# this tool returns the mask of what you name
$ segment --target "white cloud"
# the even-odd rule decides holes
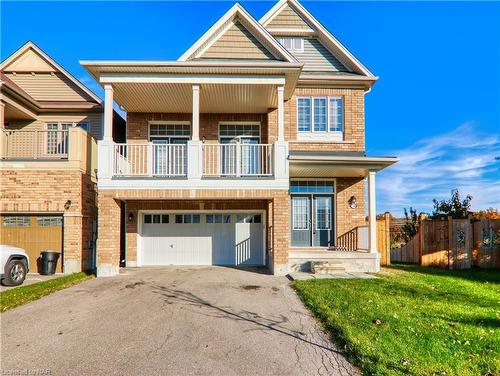
[[[483,134],[473,122],[463,124],[450,132],[423,139],[404,149],[390,151],[392,155],[400,156],[400,162],[384,171],[378,175],[378,211],[390,211],[397,215],[401,215],[404,207],[412,206],[419,211],[432,212],[432,199],[448,199],[452,189],[458,189],[463,196],[469,194],[473,196],[472,209],[476,210],[492,207],[500,209],[500,147],[500,136],[495,134]]]

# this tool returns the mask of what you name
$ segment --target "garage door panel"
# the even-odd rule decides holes
[[[234,248],[234,224],[230,223],[231,224],[216,224],[206,225],[211,227],[211,234],[213,241],[213,256],[212,260],[214,265],[235,265],[235,258],[233,250]]]
[[[142,265],[259,265],[264,265],[263,248],[264,241],[263,234],[263,223],[237,223],[237,214],[231,214],[227,224],[225,219],[216,223],[212,214],[209,224],[207,223],[206,214],[200,214],[200,223],[171,223],[175,219],[175,214],[169,213],[170,223],[143,223],[142,244]],[[254,218],[250,214],[247,218]],[[227,214],[223,217],[227,218]]]
[[[5,215],[0,217],[0,237],[2,244],[6,244],[18,247],[25,250],[29,258],[30,268],[30,272],[39,272],[39,259],[42,251],[49,250],[62,253],[63,247],[63,221],[62,216],[46,215],[20,215]],[[60,256],[56,266],[56,272],[62,272],[62,258]]]
[[[144,226],[143,241],[144,248],[143,265],[211,265],[212,262],[211,257],[211,234],[199,225],[169,224],[149,224]]]
[[[260,265],[264,264],[263,251],[263,232],[261,224],[245,223],[236,223],[236,244],[235,249],[236,265]]]

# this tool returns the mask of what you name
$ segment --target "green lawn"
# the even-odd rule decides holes
[[[481,270],[453,271],[413,266],[393,266],[382,270],[377,279],[295,281],[293,285],[301,298],[331,334],[334,341],[346,350],[351,361],[362,368],[364,374],[389,375],[405,374],[422,375],[500,375],[500,272]]]
[[[4,291],[0,293],[0,312],[3,312],[7,310],[40,298],[44,296],[79,283],[93,277],[93,275],[82,272],[68,275],[48,280],[30,285],[21,286]]]

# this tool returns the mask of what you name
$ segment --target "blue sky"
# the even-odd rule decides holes
[[[500,207],[500,2],[397,2],[303,1],[305,6],[380,79],[366,99],[367,153],[373,155],[396,155],[401,157],[400,163],[378,175],[378,212],[389,210],[400,215],[403,207],[413,206],[422,211],[431,211],[433,198],[443,199],[449,197],[451,189],[456,188],[473,196],[473,209]],[[176,59],[231,6],[232,2],[1,2],[1,56],[2,60],[28,40],[32,40],[100,96],[103,92],[77,61],[94,59],[161,60]],[[261,1],[242,1],[243,6],[258,20],[274,3]],[[17,24],[21,17],[24,23],[21,29]]]

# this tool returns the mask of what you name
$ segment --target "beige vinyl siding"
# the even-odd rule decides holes
[[[5,73],[9,78],[36,100],[41,101],[87,101],[96,102],[92,98],[71,81],[70,79],[61,73],[37,73],[33,74],[29,73],[19,73],[15,74],[11,73]]]
[[[213,45],[208,48],[206,52],[201,55],[200,59],[243,59],[266,60],[276,60],[274,56],[239,22],[237,22],[229,28]]]
[[[89,123],[89,132],[97,139],[102,139],[102,113],[90,113],[88,114],[52,114],[40,115],[38,119],[34,121],[23,121],[9,122],[8,129],[21,130],[45,130],[45,123],[59,123],[63,122],[72,123]]]
[[[305,30],[312,29],[310,25],[293,9],[287,4],[280,13],[273,18],[270,23],[266,25],[266,29],[298,29]]]
[[[326,48],[319,40],[311,38],[304,38],[304,51],[302,52],[293,51],[292,53],[298,61],[304,63],[303,71],[316,71],[320,72],[325,71],[333,71],[348,72],[347,68],[330,52]]]
[[[58,70],[31,48],[28,48],[28,49],[18,56],[16,59],[2,69],[6,72],[25,72],[29,73],[34,72],[55,72]]]

